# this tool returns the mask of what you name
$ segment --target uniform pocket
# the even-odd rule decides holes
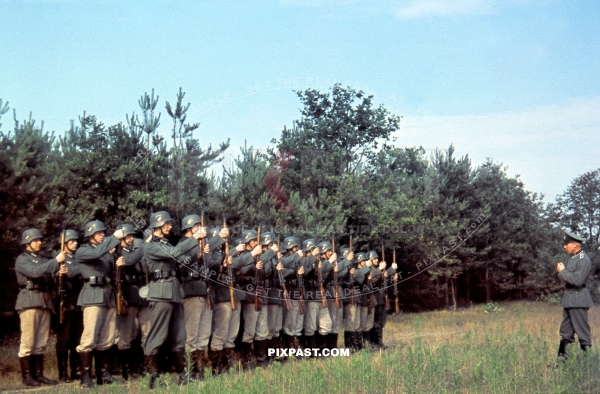
[[[86,297],[89,304],[103,304],[105,299],[104,294],[104,289],[101,287],[94,287],[90,286],[87,291],[89,293],[85,295],[88,297]]]
[[[168,279],[164,279],[150,284],[149,297],[150,298],[165,300],[171,300],[173,297],[173,284],[172,277]]]

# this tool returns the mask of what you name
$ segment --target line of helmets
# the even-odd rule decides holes
[[[316,238],[310,238],[301,242],[299,238],[295,236],[288,236],[283,240],[281,248],[284,252],[297,247],[305,252],[311,252],[316,246],[319,250],[319,254],[323,254],[329,251],[334,251],[330,241],[323,241],[318,244]],[[149,228],[144,231],[144,235],[148,236],[151,229],[157,229],[168,223],[174,221],[167,211],[159,211],[151,214]],[[84,238],[90,237],[94,234],[101,231],[106,231],[106,227],[102,221],[95,220],[89,222],[85,225]],[[252,240],[257,240],[258,234],[256,230],[250,229],[243,231],[240,238],[236,239],[233,243],[232,247],[236,247],[240,243],[246,244]],[[201,219],[199,215],[193,214],[185,216],[182,220],[181,231],[186,231],[201,223]],[[21,245],[25,245],[36,239],[42,238],[42,233],[37,229],[34,228],[23,231],[21,238]],[[377,252],[372,250],[366,253],[362,252],[356,253],[354,263],[359,263],[365,260],[371,260],[379,258]],[[265,246],[276,242],[277,237],[274,233],[269,231],[261,234],[260,241],[261,245]],[[122,229],[125,237],[136,234],[136,230],[132,224],[125,223],[117,226],[117,230]],[[70,229],[65,230],[65,242],[79,238],[77,231]],[[207,236],[209,239],[218,235],[223,227],[214,227],[209,230]],[[344,247],[340,249],[340,258],[346,258],[350,252],[350,248]],[[134,239],[137,248],[143,241],[140,239]]]

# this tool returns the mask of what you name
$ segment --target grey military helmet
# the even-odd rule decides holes
[[[379,257],[377,253],[377,252],[372,250],[368,252],[368,259],[371,260],[378,259]]]
[[[210,239],[211,239],[219,234],[222,229],[221,227],[214,227],[208,231],[207,238]]]
[[[346,258],[349,254],[350,252],[350,248],[346,247],[340,249],[340,254],[342,258]]]
[[[260,244],[263,246],[265,246],[273,243],[276,235],[271,232],[266,232],[263,234],[261,234]]]
[[[182,231],[192,228],[194,225],[202,223],[199,215],[193,214],[191,215],[185,216],[182,221],[182,228],[181,226]]]
[[[322,241],[322,242],[318,244],[319,252],[321,254],[323,254],[327,252],[328,251],[332,250],[332,246],[331,242],[327,241]]]
[[[153,229],[161,227],[166,223],[172,221],[172,219],[169,213],[165,211],[160,211],[153,213],[150,217],[150,222],[149,226]]]
[[[32,241],[36,239],[40,239],[42,238],[42,234],[41,233],[38,229],[33,228],[25,230],[22,234],[20,244],[23,245],[29,244]]]
[[[118,226],[117,229],[122,229],[123,231],[124,237],[126,236],[135,234],[136,231],[135,230],[132,224],[122,224]]]
[[[103,222],[98,220],[93,221],[89,222],[85,225],[84,237],[90,237],[94,234],[101,231],[106,231],[106,228]]]
[[[302,250],[305,252],[310,252],[317,244],[315,239],[314,238],[310,238],[305,240],[304,240],[302,244]]]
[[[242,244],[246,244],[250,242],[252,240],[257,240],[258,236],[257,231],[253,230],[245,230],[242,234],[241,238],[241,242]]]
[[[66,231],[65,229],[65,236],[64,241],[65,243],[71,240],[78,240],[78,235],[77,231],[71,229],[67,229]]]
[[[361,261],[367,260],[367,254],[363,252],[360,252],[355,255],[355,262],[358,263],[363,262]]]
[[[300,241],[297,237],[293,236],[288,236],[290,237],[286,237],[283,242],[283,247],[285,250],[289,250],[300,245]]]

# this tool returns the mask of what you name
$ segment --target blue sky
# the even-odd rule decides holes
[[[600,129],[600,3],[556,1],[412,0],[403,1],[337,0],[225,1],[152,1],[0,0],[0,98],[8,100],[22,120],[32,111],[34,118],[45,122],[46,129],[62,133],[84,110],[108,124],[125,121],[125,114],[138,113],[137,98],[154,88],[163,107],[166,100],[173,102],[180,86],[187,92],[186,100],[191,102],[190,120],[201,122],[199,136],[206,145],[232,138],[228,161],[244,143],[263,149],[299,116],[300,105],[293,91],[311,87],[326,91],[336,81],[370,93],[389,110],[404,117],[397,145],[444,149],[453,142],[459,155],[469,154],[475,167],[490,157],[508,166],[509,175],[520,174],[529,190],[546,194],[548,202],[564,190],[575,176],[600,167],[600,151],[596,138]],[[170,125],[164,112],[160,129],[168,136]],[[11,123],[5,115],[3,130]]]

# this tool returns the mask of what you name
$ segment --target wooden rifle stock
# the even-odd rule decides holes
[[[301,262],[300,260],[299,263],[296,267],[297,281],[297,286],[300,291],[299,308],[299,314],[302,315],[304,314],[304,305],[305,295],[303,279],[303,274],[298,274],[297,272],[299,269],[298,265],[299,266]]]
[[[255,311],[260,311],[261,303],[260,297],[261,293],[261,278],[262,270],[256,269],[255,276],[255,284],[256,288],[255,299]],[[261,229],[260,225],[258,226],[257,235],[258,245],[260,245]],[[257,264],[260,260],[260,254],[255,257],[255,263]]]
[[[317,264],[316,269],[317,269],[319,286],[319,290],[321,297],[321,307],[326,309],[327,305],[326,294],[324,289],[323,282],[322,270],[319,267],[320,260]]]
[[[62,324],[64,321],[65,310],[64,301],[65,297],[64,280],[64,274],[59,274],[58,280],[59,302],[59,322]],[[64,227],[61,236],[61,241],[60,252],[64,254],[65,248],[65,230]],[[59,267],[63,265],[64,261],[58,265]]]
[[[233,280],[233,274],[231,266],[228,264],[227,268],[228,270],[229,291],[231,307],[232,310],[236,310],[235,296],[235,292]],[[229,257],[229,246],[227,240],[225,240],[225,261],[227,261]],[[227,228],[226,220],[224,216],[223,221],[223,228]]]
[[[386,311],[390,309],[389,296],[387,286],[388,280],[385,275],[386,272],[385,269],[382,273],[383,279],[383,290],[384,294],[385,306]],[[385,250],[383,242],[382,243],[382,262],[386,261],[385,260]]]
[[[127,304],[124,298],[122,284],[123,286],[122,271],[123,271],[121,266],[116,266],[116,274],[117,294],[116,298],[117,308],[117,315],[127,315]],[[120,240],[116,250],[117,254],[117,259],[122,256],[122,247]]]
[[[349,274],[350,280],[350,288],[351,292],[350,297],[350,304],[353,305],[355,301],[355,294],[354,296],[355,291],[354,278],[354,274]],[[353,241],[352,236],[350,233],[349,241],[349,245],[350,253],[353,253]],[[351,260],[350,263],[350,269],[353,269],[353,264]]]
[[[199,241],[199,247],[201,251],[201,256],[203,261],[205,280],[207,294],[207,298],[206,303],[208,310],[212,310],[213,308],[212,291],[212,287],[208,278],[208,270],[205,253],[204,254],[205,244],[205,238],[201,238]],[[205,215],[204,210],[201,210],[200,224],[203,229],[205,226]]]
[[[395,308],[395,313],[400,313],[399,302],[398,285],[398,281],[396,275],[394,275],[394,279],[393,280],[394,284],[394,288]],[[396,264],[396,253],[394,248],[393,255],[393,264]]]
[[[339,272],[336,272],[336,268],[338,267],[338,263],[337,258],[334,264],[334,276],[333,281],[335,301],[335,305],[338,310],[342,307],[340,300],[339,293],[339,287],[338,283],[339,277]],[[335,233],[332,239],[332,248],[334,254],[335,252]]]

